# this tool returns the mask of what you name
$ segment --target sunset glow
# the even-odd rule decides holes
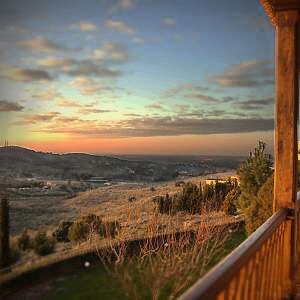
[[[228,2],[187,0],[147,1],[122,0],[60,1],[30,1],[4,0],[0,12],[1,57],[0,74],[0,85],[1,89],[0,110],[1,142],[7,139],[9,143],[42,151],[103,153],[112,154],[138,153],[163,154],[218,154],[235,155],[246,154],[260,138],[266,141],[271,149],[273,144],[274,68],[273,64],[274,40],[274,31],[258,1],[238,0]]]

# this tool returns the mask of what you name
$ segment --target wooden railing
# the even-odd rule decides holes
[[[237,248],[212,269],[201,279],[197,282],[186,292],[181,296],[180,300],[206,299],[250,299],[254,300],[259,299],[284,299],[289,298],[293,291],[293,284],[292,280],[294,267],[296,263],[294,254],[298,252],[298,239],[293,241],[292,236],[297,237],[292,232],[295,228],[293,218],[288,217],[288,209],[282,208],[275,213]],[[293,244],[297,250],[294,252]],[[296,215],[296,224],[298,223]]]

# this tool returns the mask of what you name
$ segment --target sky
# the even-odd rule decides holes
[[[2,0],[0,11],[0,140],[3,145],[5,138],[12,145],[18,145],[37,150],[56,152],[80,152],[114,154],[180,154],[245,155],[256,146],[258,140],[264,140],[272,151],[274,130],[274,31],[258,0],[232,0],[228,1],[212,0],[26,0]]]

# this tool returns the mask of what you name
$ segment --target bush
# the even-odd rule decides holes
[[[33,248],[34,250],[37,254],[42,256],[47,255],[53,252],[54,250],[55,243],[54,239],[47,236],[46,232],[42,231],[36,234],[33,241]]]
[[[227,194],[223,203],[223,209],[226,215],[236,215],[237,211],[237,205],[239,198],[241,192],[239,187],[236,187]]]
[[[29,249],[31,245],[31,239],[27,231],[28,230],[24,230],[22,234],[21,234],[17,240],[18,248],[23,251],[25,251]]]
[[[158,208],[159,213],[164,214],[171,214],[175,211],[174,206],[174,198],[169,196],[168,192],[165,197],[163,196],[157,196],[153,198],[153,202],[157,205],[157,210]]]
[[[175,213],[179,211],[184,211],[193,214],[200,213],[205,208],[213,209],[218,210],[222,208],[225,197],[232,189],[236,188],[237,182],[229,180],[224,183],[219,183],[207,185],[207,184],[202,187],[201,182],[199,186],[191,182],[184,183],[181,191],[174,196],[170,196],[167,193],[166,196],[158,196],[153,198],[153,202],[157,205],[158,211],[161,213],[171,214]]]
[[[129,203],[130,202],[136,201],[136,197],[134,196],[129,196],[128,199]]]
[[[75,221],[70,227],[68,233],[68,239],[73,242],[81,242],[86,240],[90,231],[90,229],[89,224],[80,220],[79,221]]]
[[[274,191],[274,177],[272,174],[265,183],[260,189],[256,197],[252,201],[249,207],[245,211],[246,230],[248,235],[255,231],[258,227],[264,223],[272,214],[273,201]]]
[[[12,243],[10,246],[10,252],[9,263],[12,264],[16,263],[20,258],[21,256],[21,254],[18,247],[15,243]]]
[[[81,218],[81,221],[88,224],[90,226],[90,230],[93,232],[94,232],[98,233],[100,229],[102,222],[101,218],[98,216],[94,214],[90,214]]]
[[[118,233],[121,227],[119,222],[115,221],[111,222],[108,222],[102,223],[101,230],[99,233],[101,237],[106,238],[114,238]]]
[[[69,229],[73,223],[73,222],[68,221],[64,221],[60,223],[57,229],[53,232],[53,236],[56,240],[58,242],[68,242],[70,241],[68,237]]]

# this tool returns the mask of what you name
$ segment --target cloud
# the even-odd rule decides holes
[[[230,102],[234,101],[235,98],[234,98],[230,96],[226,96],[222,98],[222,101],[226,103],[226,102]]]
[[[89,21],[80,21],[82,22],[72,24],[67,28],[70,30],[79,30],[83,32],[89,32],[98,31],[99,29],[97,25],[96,24]]]
[[[37,64],[40,66],[51,68],[67,68],[72,66],[78,62],[74,59],[66,58],[62,58],[50,56],[47,57],[37,61]]]
[[[114,4],[110,6],[110,12],[116,12],[120,10],[128,10],[133,8],[136,2],[136,0],[116,0]],[[113,1],[111,0],[106,0],[110,2],[109,3]]]
[[[271,98],[266,98],[250,100],[245,101],[241,102],[234,102],[235,105],[241,109],[249,110],[253,110],[258,109],[271,104],[274,104],[274,98],[269,97]]]
[[[4,74],[5,77],[11,80],[18,81],[26,82],[41,81],[49,81],[53,80],[53,77],[47,72],[43,70],[35,69],[25,69],[17,68],[13,68],[9,70],[8,70],[6,74]]]
[[[23,110],[24,107],[17,103],[18,102],[13,102],[4,100],[0,100],[0,112],[15,112]]]
[[[150,104],[145,106],[147,109],[156,110],[162,110],[162,111],[166,109],[161,105],[157,103],[152,103],[154,104]]]
[[[120,71],[118,70],[112,69],[99,63],[95,63],[95,59],[88,59],[78,60],[70,58],[66,58],[52,57],[51,56],[45,58],[38,61],[39,66],[47,67],[62,72],[67,75],[72,76],[85,76],[108,77],[116,77],[120,75]],[[117,56],[116,52],[114,55]]]
[[[41,128],[36,131],[51,133],[61,133],[68,134],[72,136],[89,137],[95,137],[99,136],[104,137],[138,137],[161,136],[195,135],[217,134],[238,133],[262,131],[270,131],[274,129],[274,119],[248,118],[233,119],[209,118],[201,118],[197,119],[193,118],[185,118],[180,116],[178,117],[150,117],[134,118],[114,123],[111,122],[107,123],[96,121],[88,121],[82,120],[77,122],[76,126],[65,124],[65,126],[58,127],[56,123],[47,127]]]
[[[60,113],[58,112],[50,112],[46,114],[33,114],[23,115],[22,119],[16,121],[14,124],[19,125],[23,125],[34,124],[42,122],[49,122],[51,121],[60,115]]]
[[[164,17],[163,19],[163,23],[168,27],[174,27],[176,25],[175,20],[171,17],[167,16],[169,17]]]
[[[100,114],[107,113],[116,112],[113,110],[108,110],[102,109],[90,108],[84,107],[86,108],[82,108],[77,112],[84,114],[90,114],[94,113],[97,114],[102,113]]]
[[[185,97],[187,98],[191,98],[203,101],[207,103],[209,103],[214,104],[219,102],[220,101],[216,98],[208,95],[197,93],[189,93],[191,94],[186,94]]]
[[[230,66],[221,74],[209,77],[207,80],[223,87],[243,87],[254,88],[259,86],[273,84],[274,82],[274,71],[273,66],[271,61],[267,60],[250,60],[235,64]]]
[[[28,40],[19,41],[16,43],[24,48],[36,51],[52,52],[53,51],[62,51],[67,50],[67,48],[59,44],[49,40],[46,38],[41,36],[37,36],[32,39]]]
[[[111,29],[115,31],[121,32],[124,33],[131,35],[135,34],[136,33],[136,29],[132,27],[125,22],[118,20],[107,20],[106,22],[106,26]]]
[[[46,90],[41,92],[31,94],[33,98],[37,98],[48,101],[54,100],[56,98],[61,96],[61,95],[57,90],[53,88],[50,88]]]
[[[59,103],[57,104],[61,107],[80,107],[83,106],[79,103],[75,101],[64,98],[60,98],[57,103]]]
[[[207,87],[199,86],[199,85],[191,83],[186,82],[177,85],[174,87],[163,91],[162,94],[163,97],[172,97],[177,95],[181,93],[186,91],[199,92],[207,91],[210,89]]]
[[[144,43],[144,39],[143,39],[139,37],[133,37],[132,41],[137,44],[143,44]]]
[[[96,31],[98,29],[96,24],[95,24],[91,22],[85,21],[83,21],[79,23],[79,27],[81,31]]]
[[[118,70],[112,69],[108,67],[97,64],[96,64],[91,60],[87,59],[85,60],[77,61],[76,64],[72,65],[72,67],[65,69],[63,69],[64,73],[69,75],[72,76],[87,76],[106,77],[116,77],[120,75],[120,71]]]
[[[80,93],[83,95],[90,95],[99,93],[106,88],[103,87],[103,86],[91,78],[85,77],[77,77],[69,83],[70,86],[80,90]]]
[[[124,62],[128,60],[129,59],[129,55],[126,48],[123,44],[119,43],[104,43],[102,47],[94,51],[94,57],[98,60],[118,62]]]

